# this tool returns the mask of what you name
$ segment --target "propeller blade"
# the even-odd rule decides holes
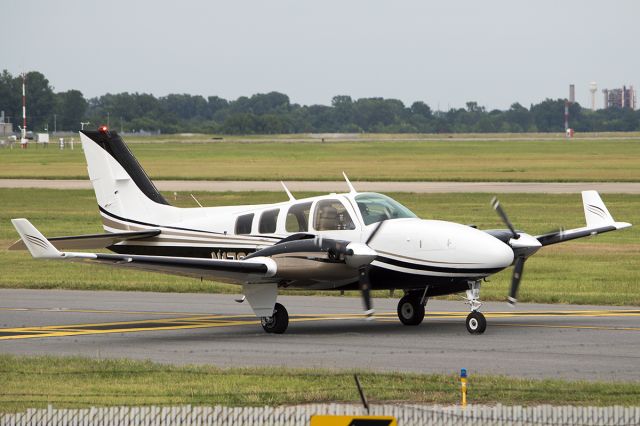
[[[359,287],[362,295],[363,303],[365,311],[365,315],[370,318],[376,312],[373,308],[371,297],[371,284],[369,278],[369,265],[362,267],[359,271]]]
[[[369,244],[373,239],[375,236],[379,231],[383,225],[386,220],[385,218],[385,220],[381,220],[374,229],[366,241],[365,244],[369,245]]]
[[[517,294],[520,283],[522,278],[523,270],[525,259],[524,257],[518,257],[516,260],[512,277],[511,286],[508,299],[508,303],[512,306],[516,305],[517,299]]]
[[[519,236],[501,205],[497,197],[493,197],[491,201],[491,205],[494,210],[498,213],[502,220],[509,229],[514,239],[518,239]]]

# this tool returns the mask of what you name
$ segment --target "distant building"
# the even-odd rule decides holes
[[[604,108],[630,108],[634,110],[636,109],[636,94],[635,90],[633,86],[628,87],[624,86],[622,88],[614,89],[603,89],[604,99]]]
[[[11,135],[13,134],[13,130],[12,123],[6,122],[5,114],[4,111],[0,111],[0,136],[6,136]]]

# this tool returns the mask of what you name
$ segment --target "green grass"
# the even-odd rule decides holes
[[[352,180],[415,181],[568,181],[621,181],[640,182],[640,137],[625,134],[621,137],[571,140],[535,135],[528,139],[476,139],[476,135],[465,138],[413,140],[411,135],[364,136],[346,140],[329,139],[324,143],[304,135],[293,135],[275,140],[271,137],[227,138],[223,141],[214,141],[201,135],[191,136],[172,135],[148,139],[132,138],[131,149],[153,179],[256,180],[340,180],[342,171],[346,171]],[[81,149],[60,151],[51,145],[48,149],[0,149],[0,178],[86,178],[86,164]]]
[[[50,404],[57,408],[82,408],[90,406],[191,405],[269,406],[324,402],[359,402],[352,371],[287,369],[283,368],[264,368],[222,369],[212,366],[172,366],[143,361],[121,360],[95,360],[77,357],[18,357],[0,354],[0,373],[2,380],[0,391],[0,412],[15,412],[31,408],[42,408]],[[640,397],[640,383],[518,379],[500,376],[480,376],[472,373],[469,380],[469,402],[478,404],[533,405],[542,404],[565,405],[636,405]],[[459,380],[456,374],[440,374],[426,375],[402,373],[376,373],[360,371],[359,376],[363,387],[371,403],[386,402],[454,404],[459,402]]]
[[[0,288],[50,288],[122,290],[173,292],[239,292],[239,287],[167,275],[111,268],[109,274],[96,274],[94,268],[106,268],[101,266],[55,262],[35,261],[27,253],[3,250],[18,238],[9,220],[18,217],[28,217],[45,235],[52,236],[102,232],[93,192],[84,190],[0,189]],[[640,195],[608,195],[603,197],[615,219],[637,224],[633,228],[544,248],[527,262],[519,299],[523,302],[631,305],[640,305]],[[535,235],[556,229],[562,224],[567,228],[583,226],[584,219],[580,195],[520,194],[504,194],[499,197],[516,227]],[[399,193],[390,195],[410,208],[421,217],[441,219],[477,225],[482,229],[505,227],[489,206],[490,194],[415,194]],[[284,193],[261,192],[249,193],[203,193],[194,194],[206,206],[285,201]],[[512,269],[508,269],[491,278],[482,288],[482,299],[487,300],[505,300]],[[173,204],[193,207],[193,201],[187,193],[179,193],[175,200],[172,194],[166,194]],[[386,296],[387,292],[376,292],[375,296]],[[299,197],[315,194],[295,193]]]

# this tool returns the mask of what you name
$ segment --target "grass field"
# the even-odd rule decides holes
[[[18,238],[9,220],[18,217],[28,217],[45,235],[52,236],[102,232],[93,191],[32,189],[26,190],[0,189],[0,286],[7,288],[52,288],[190,292],[239,292],[239,287],[185,278],[111,268],[109,274],[96,274],[94,269],[104,267],[55,262],[35,261],[25,252],[10,252],[3,250]],[[545,248],[527,262],[519,299],[524,302],[630,305],[640,305],[640,227],[633,228]],[[567,228],[583,226],[584,219],[580,195],[504,194],[500,198],[516,227],[533,234],[544,233],[563,225]],[[389,194],[424,218],[436,218],[477,225],[483,229],[504,227],[489,205],[490,194],[403,194]],[[251,193],[203,193],[194,194],[206,206],[284,201],[287,197],[282,193],[261,192]],[[606,195],[604,199],[612,214],[617,220],[640,224],[640,195]],[[509,268],[491,278],[489,283],[483,284],[482,295],[483,300],[505,300],[511,272]],[[193,206],[193,201],[188,194],[180,193],[175,200],[172,194],[166,196],[176,205]],[[375,296],[386,296],[387,292],[377,292]],[[298,197],[310,195],[296,193]]]
[[[305,370],[274,368],[221,369],[211,366],[170,366],[149,362],[125,360],[95,360],[71,357],[19,357],[0,355],[0,371],[3,381],[0,391],[0,412],[15,412],[29,408],[42,408],[50,404],[57,408],[82,408],[90,406],[177,405],[222,405],[241,406],[286,405],[321,402],[360,402],[351,371]],[[469,381],[469,403],[524,405],[548,404],[559,405],[636,405],[640,397],[640,383],[577,382],[558,380],[538,380],[476,375],[472,374]],[[456,374],[425,375],[402,373],[375,373],[360,371],[359,376],[370,403],[383,402],[459,404],[459,379]]]
[[[227,137],[222,141],[199,135],[174,135],[149,138],[132,138],[130,147],[150,176],[155,179],[256,180],[337,180],[345,170],[353,180],[448,181],[568,181],[640,181],[640,136],[626,134],[622,136],[611,135],[596,139],[587,138],[568,141],[562,138],[551,138],[547,135],[517,136],[525,139],[478,139],[480,135],[458,135],[450,139],[416,139],[416,135],[365,135],[361,137],[343,139],[329,138],[323,143],[306,135],[288,135],[284,137]],[[28,150],[0,149],[0,178],[86,178],[86,166],[81,149],[59,151],[53,144],[47,149],[32,147]]]

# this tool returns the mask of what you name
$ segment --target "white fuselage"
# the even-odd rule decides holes
[[[363,208],[358,202],[358,196],[378,196],[377,194],[357,193],[327,195],[266,205],[191,208],[163,207],[173,210],[168,217],[179,220],[157,223],[147,223],[115,218],[106,211],[102,211],[105,230],[112,232],[158,228],[163,232],[151,241],[128,241],[112,247],[114,251],[122,253],[161,254],[178,256],[211,257],[219,259],[239,259],[295,233],[307,233],[333,239],[365,243],[379,224],[380,220],[367,224]],[[426,283],[451,279],[479,279],[512,265],[514,253],[510,247],[487,233],[465,225],[437,220],[423,220],[416,217],[386,219],[368,244],[379,254],[371,266],[398,274],[392,280],[404,280],[408,274],[415,280]],[[316,283],[313,288],[338,288],[343,282]],[[328,217],[325,210],[328,204],[334,216]],[[299,219],[307,221],[301,224]]]

